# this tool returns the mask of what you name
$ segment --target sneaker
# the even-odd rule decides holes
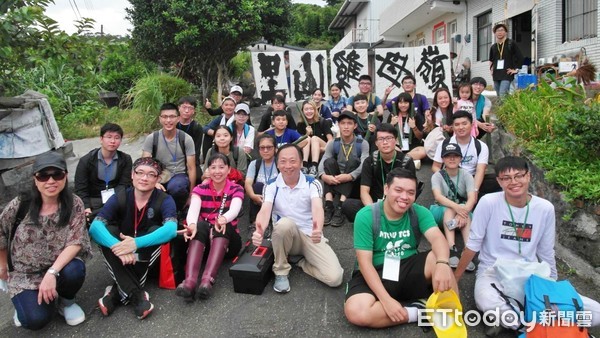
[[[287,275],[276,275],[274,284],[273,288],[275,292],[282,293],[287,293],[290,291],[290,287],[289,280]]]
[[[309,168],[308,175],[311,176],[316,177],[318,172],[317,167],[313,165]]]
[[[22,325],[18,318],[17,313],[15,310],[13,318],[14,324],[17,327],[21,327]]]
[[[455,268],[457,267],[460,260],[458,251],[455,245],[450,249],[450,253],[449,264],[451,268]]]
[[[305,167],[303,167],[302,166],[301,171],[304,175],[307,175],[309,173],[309,169]]]
[[[485,336],[488,337],[496,337],[505,329],[501,326],[488,326],[485,332]]]
[[[120,296],[118,291],[114,285],[106,287],[103,297],[98,300],[98,304],[101,311],[104,316],[109,316],[120,302]],[[114,288],[114,293],[113,291]]]
[[[71,326],[75,326],[80,324],[85,321],[85,314],[79,305],[78,305],[72,300],[68,300],[61,297],[60,299],[59,297],[58,313],[65,318],[66,323]]]
[[[476,269],[476,265],[471,261],[466,268],[466,271],[471,272],[475,271]]]
[[[324,210],[324,224],[325,226],[330,225],[334,212],[334,208],[331,204],[331,206],[328,206],[326,203]]]
[[[413,160],[414,166],[415,164],[415,169],[418,170],[420,170],[421,166],[421,160]]]
[[[427,309],[426,308],[426,299],[417,299],[417,300],[407,305],[407,307],[413,307],[418,309],[419,310]]]
[[[148,316],[153,310],[154,306],[149,300],[149,295],[147,292],[139,290],[132,295],[132,303],[134,307],[134,312],[138,319],[142,320]]]
[[[345,216],[343,215],[341,207],[338,206],[337,208],[336,206],[330,224],[331,225],[335,227],[339,227],[345,224]]]

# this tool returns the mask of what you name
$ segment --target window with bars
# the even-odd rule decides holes
[[[476,18],[477,22],[477,61],[485,61],[489,60],[489,51],[492,44],[492,12],[490,11],[481,15]]]
[[[563,0],[563,42],[580,40],[595,37],[597,36],[597,7],[598,3],[597,0]]]

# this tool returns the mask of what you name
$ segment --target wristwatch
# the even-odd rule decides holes
[[[58,271],[54,268],[52,267],[47,270],[47,273],[54,275],[55,277],[59,277],[60,275],[59,271]]]

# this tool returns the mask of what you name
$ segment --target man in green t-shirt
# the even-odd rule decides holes
[[[349,321],[355,325],[379,328],[418,321],[418,310],[424,308],[423,298],[429,297],[433,291],[445,291],[452,288],[458,295],[458,288],[448,261],[449,253],[448,244],[428,209],[414,203],[417,191],[417,179],[415,173],[403,168],[395,168],[387,175],[384,191],[385,198],[383,202],[366,206],[357,213],[354,225],[354,244],[358,264],[347,287],[344,311]],[[417,252],[418,244],[411,220],[411,212],[415,214],[419,230],[431,244],[432,250],[427,252]],[[377,236],[373,236],[373,207],[380,208],[380,226]],[[399,302],[419,300],[405,307]]]

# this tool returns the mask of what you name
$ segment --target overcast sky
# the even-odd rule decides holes
[[[48,6],[46,14],[59,23],[61,29],[69,33],[75,32],[74,21],[82,17],[87,17],[95,19],[96,23],[96,31],[100,32],[100,27],[102,24],[104,33],[116,35],[127,35],[132,26],[126,18],[125,8],[131,4],[126,0],[75,0],[71,1],[67,0],[54,0],[55,4]],[[291,2],[300,3],[306,3],[322,5],[327,4],[322,0],[294,0]],[[71,4],[76,3],[76,7]]]

